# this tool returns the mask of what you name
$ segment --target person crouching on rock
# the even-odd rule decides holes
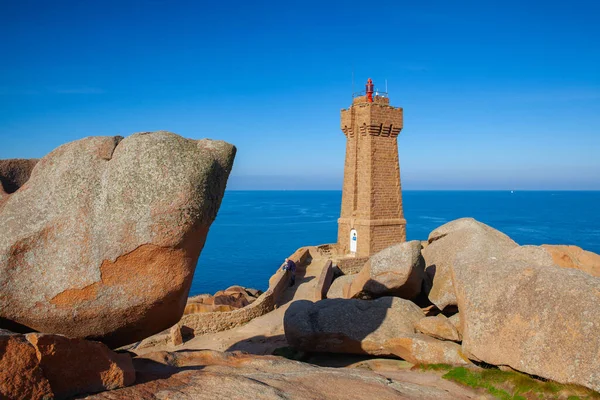
[[[286,271],[290,271],[291,276],[290,285],[290,286],[294,286],[295,282],[295,278],[296,266],[295,262],[286,258],[285,259],[283,266],[283,270]]]

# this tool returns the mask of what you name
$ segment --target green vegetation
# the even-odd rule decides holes
[[[415,368],[425,371],[445,372],[442,378],[476,389],[483,390],[501,400],[522,400],[545,399],[568,400],[600,400],[600,394],[589,389],[576,385],[566,385],[555,382],[536,379],[528,375],[513,371],[505,371],[495,368],[477,368],[455,367],[444,364],[434,364],[430,365],[420,365]]]
[[[420,364],[416,366],[416,367],[421,370],[425,371],[429,370],[434,371],[448,371],[454,368],[453,367],[453,366],[446,364]]]

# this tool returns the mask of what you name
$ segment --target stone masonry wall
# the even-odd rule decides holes
[[[355,257],[347,257],[349,258],[338,259],[336,262],[337,267],[346,275],[350,275],[358,273],[362,268],[367,261],[368,261],[369,257],[353,258]]]

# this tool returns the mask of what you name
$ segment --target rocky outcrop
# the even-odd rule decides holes
[[[415,327],[416,331],[420,332],[426,335],[437,339],[453,341],[460,341],[460,337],[457,330],[450,320],[442,314],[436,316],[426,317],[416,322]]]
[[[412,300],[420,293],[424,274],[425,263],[421,253],[421,242],[416,240],[391,246],[379,252],[371,257],[356,276],[351,285],[348,297],[367,297],[374,298],[384,296],[394,296]]]
[[[168,328],[177,322],[183,313],[194,270],[209,228],[217,213],[236,150],[225,142],[206,140],[189,140],[168,132],[137,133],[125,139],[118,137],[91,137],[63,145],[39,161],[26,184],[0,201],[0,317],[41,332],[66,334],[73,337],[98,339],[114,347],[134,342]]]
[[[435,400],[462,400],[475,398],[475,394],[471,391],[432,375],[416,372],[408,373],[415,381],[408,380],[406,372],[397,374],[392,371],[376,372],[361,368],[326,368],[272,356],[257,356],[239,353],[223,353],[211,351],[188,351],[175,353],[157,352],[134,359],[139,383],[130,387],[85,397],[90,400],[144,400],[167,399],[175,400],[210,399],[312,400],[316,399],[329,400],[351,399],[358,400],[385,400],[412,399]]]
[[[422,254],[426,263],[426,271],[433,279],[433,285],[429,293],[429,300],[436,305],[439,309],[443,309],[449,305],[456,305],[456,298],[451,277],[451,270],[456,258],[459,257],[463,260],[493,259],[498,258],[508,251],[518,246],[514,241],[501,232],[471,218],[462,218],[445,224],[431,232],[428,239],[429,245],[423,249]]]
[[[596,391],[600,390],[599,360],[600,348],[600,280],[581,271],[559,267],[552,264],[543,265],[544,255],[535,248],[517,248],[497,260],[483,259],[472,261],[456,260],[451,267],[458,303],[463,338],[462,347],[465,354],[471,358],[495,365],[505,365],[519,371],[564,383],[580,384]]]
[[[216,292],[214,296],[208,295],[200,295],[189,298],[183,314],[189,314],[211,312],[227,312],[243,308],[253,303],[263,293],[254,289],[246,289],[240,286],[233,286],[223,291]]]
[[[457,333],[460,341],[462,341],[462,328],[460,324],[460,313],[457,313],[448,318],[448,322],[450,322],[456,330]]]
[[[405,334],[415,334],[413,324],[425,316],[420,308],[410,301],[392,297],[383,297],[376,300],[338,299],[326,299],[314,303],[306,301],[297,301],[291,304],[284,316],[284,328],[286,338],[289,344],[301,350],[310,351],[381,355],[391,355],[384,345],[387,340]]]
[[[18,335],[5,330],[0,330],[0,399],[23,400],[40,400],[52,398],[52,389],[39,364],[35,348],[27,341],[23,335]]]
[[[120,388],[133,384],[135,380],[135,372],[130,356],[126,354],[118,354],[110,350],[103,343],[68,338],[60,335],[34,334],[22,335],[4,331],[0,333],[0,398],[37,400],[70,398],[77,395],[91,393]]]
[[[59,335],[53,335],[33,333],[26,335],[27,340],[32,344],[36,351],[39,364],[50,384],[55,399],[61,399],[68,398],[80,394],[100,392],[124,387],[133,384],[135,380],[135,372],[130,356],[126,354],[117,354],[101,343],[79,339],[72,339]]]
[[[367,354],[379,356],[397,356],[415,363],[435,363],[464,364],[469,361],[461,354],[459,346],[449,342],[442,342],[415,332],[414,324],[423,318],[424,314],[419,307],[410,301],[394,297],[383,297],[375,300],[341,299],[328,299],[316,302],[298,301],[291,304],[284,316],[284,329],[287,342],[292,346],[303,351],[358,354]]]
[[[418,334],[413,334],[392,338],[386,342],[385,347],[389,349],[390,353],[414,364],[438,364],[461,365],[468,365],[472,363],[469,360],[463,353],[460,345],[452,342],[440,340],[424,335]]]
[[[581,270],[595,277],[600,277],[600,255],[584,250],[577,246],[557,245],[542,245],[543,248],[548,251],[556,265],[565,268],[571,268]]]
[[[349,293],[351,285],[356,275],[343,275],[333,280],[333,281],[327,293],[327,299],[338,299],[349,298]]]

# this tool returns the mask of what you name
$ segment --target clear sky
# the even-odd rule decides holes
[[[600,0],[373,1],[162,1],[0,0],[0,158],[41,157],[64,142],[92,135],[128,135],[135,132],[166,129],[187,137],[223,139],[239,147],[229,187],[241,189],[341,189],[346,138],[339,129],[339,111],[351,103],[353,71],[358,91],[370,76],[381,89],[387,80],[392,105],[404,107],[405,127],[398,140],[404,189],[600,189]]]

